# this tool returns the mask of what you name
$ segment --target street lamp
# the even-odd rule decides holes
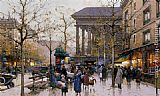
[[[5,71],[6,71],[6,67],[5,69],[6,66],[5,65],[7,60],[6,57],[6,52],[4,48],[2,48],[2,70]]]
[[[17,75],[17,58],[18,60],[17,56],[18,50],[18,45],[15,46],[16,52],[16,60],[15,58],[16,62],[15,71],[16,77]]]

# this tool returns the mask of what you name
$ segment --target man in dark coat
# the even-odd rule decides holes
[[[66,66],[63,66],[61,72],[61,74],[65,76],[65,77],[67,81],[67,71],[65,67]]]
[[[106,80],[107,74],[107,68],[106,70],[105,66],[103,66],[102,71],[102,80]]]

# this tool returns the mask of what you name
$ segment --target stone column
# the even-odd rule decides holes
[[[76,26],[76,55],[80,55],[80,50],[79,37],[79,26]]]
[[[93,35],[96,35],[92,32],[91,45],[91,49],[92,47],[91,52],[92,56],[95,51],[94,48],[95,50],[95,42],[94,44],[95,40],[95,36]]]
[[[91,26],[88,26],[88,52],[86,53],[91,54]]]
[[[85,43],[84,45],[85,41],[85,29],[86,28],[82,27],[82,55],[85,55]]]

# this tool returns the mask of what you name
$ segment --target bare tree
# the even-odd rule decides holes
[[[43,12],[44,10],[41,8],[45,8],[45,4],[47,3],[47,0],[15,0],[3,0],[3,2],[8,4],[9,6],[9,10],[8,10],[12,15],[15,18],[14,29],[16,29],[17,34],[18,38],[14,38],[14,36],[12,35],[7,35],[6,33],[10,31],[14,31],[9,29],[4,26],[2,29],[4,29],[4,33],[2,33],[0,34],[8,38],[18,44],[20,44],[19,45],[21,49],[21,66],[22,70],[21,75],[21,96],[24,96],[24,66],[23,57],[24,59],[23,50],[23,46],[27,39],[32,39],[36,38],[39,33],[43,31],[44,33],[44,29],[39,29],[41,25],[42,22],[40,18],[44,15]]]
[[[104,31],[105,32],[104,35],[108,36],[108,38],[104,37],[106,38],[104,39],[108,39],[104,41],[111,41],[107,43],[109,44],[107,45],[110,45],[112,57],[112,87],[116,86],[115,85],[115,81],[114,76],[115,78],[114,71],[115,55],[116,48],[115,47],[123,46],[120,44],[123,42],[116,42],[120,40],[118,39],[122,39],[123,38],[118,38],[116,37],[121,37],[122,35],[122,30],[121,26],[122,22],[121,23],[122,18],[122,14],[123,13],[117,12],[122,10],[117,10],[117,7],[116,7],[119,3],[120,5],[120,0],[103,0],[103,2],[99,0],[98,1],[103,5],[101,6],[110,8],[110,12],[107,12],[111,14],[109,15],[111,16],[107,17],[107,21],[98,20],[98,21],[103,23],[106,27],[105,26]],[[120,8],[119,6],[118,8]]]
[[[68,43],[68,41],[72,41],[73,39],[73,37],[71,35],[71,30],[69,30],[72,26],[74,22],[74,21],[70,15],[69,16],[68,18],[67,15],[68,14],[71,12],[69,11],[73,12],[73,10],[69,8],[65,9],[67,8],[62,7],[61,9],[61,7],[57,7],[56,9],[57,15],[59,19],[59,22],[61,23],[57,24],[57,27],[58,31],[59,31],[63,34],[64,40],[62,43],[64,44],[64,50],[66,51]],[[63,8],[63,11],[62,9]]]

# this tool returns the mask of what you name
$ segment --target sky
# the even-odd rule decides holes
[[[54,0],[56,5],[62,5],[76,10],[77,11],[85,7],[94,6],[99,6],[97,4],[97,0]]]
[[[73,14],[73,13],[78,11],[86,7],[93,7],[102,6],[99,1],[104,1],[102,0],[48,0],[48,6],[47,4],[48,9],[54,10],[56,7],[60,6],[64,6],[65,8],[69,8],[73,10],[74,10],[72,14],[72,11],[70,14],[66,14],[69,15]],[[7,4],[6,4],[1,1],[7,1],[5,0],[0,0],[0,12],[4,12],[6,14],[8,14]],[[75,31],[75,28],[72,28],[72,31]],[[0,13],[0,17],[2,17],[2,14]],[[73,46],[76,44],[72,45]],[[11,0],[13,1],[15,0]],[[105,0],[107,1],[109,0]]]
[[[53,7],[58,6],[65,6],[65,7],[73,9],[77,11],[85,7],[89,7],[93,6],[91,7],[95,6],[99,6],[100,5],[96,2],[99,0],[47,0],[51,3],[49,4],[53,6]],[[0,10],[1,12],[4,11],[2,12],[7,11],[6,6],[8,6],[1,1],[6,1],[4,0],[0,0]]]

